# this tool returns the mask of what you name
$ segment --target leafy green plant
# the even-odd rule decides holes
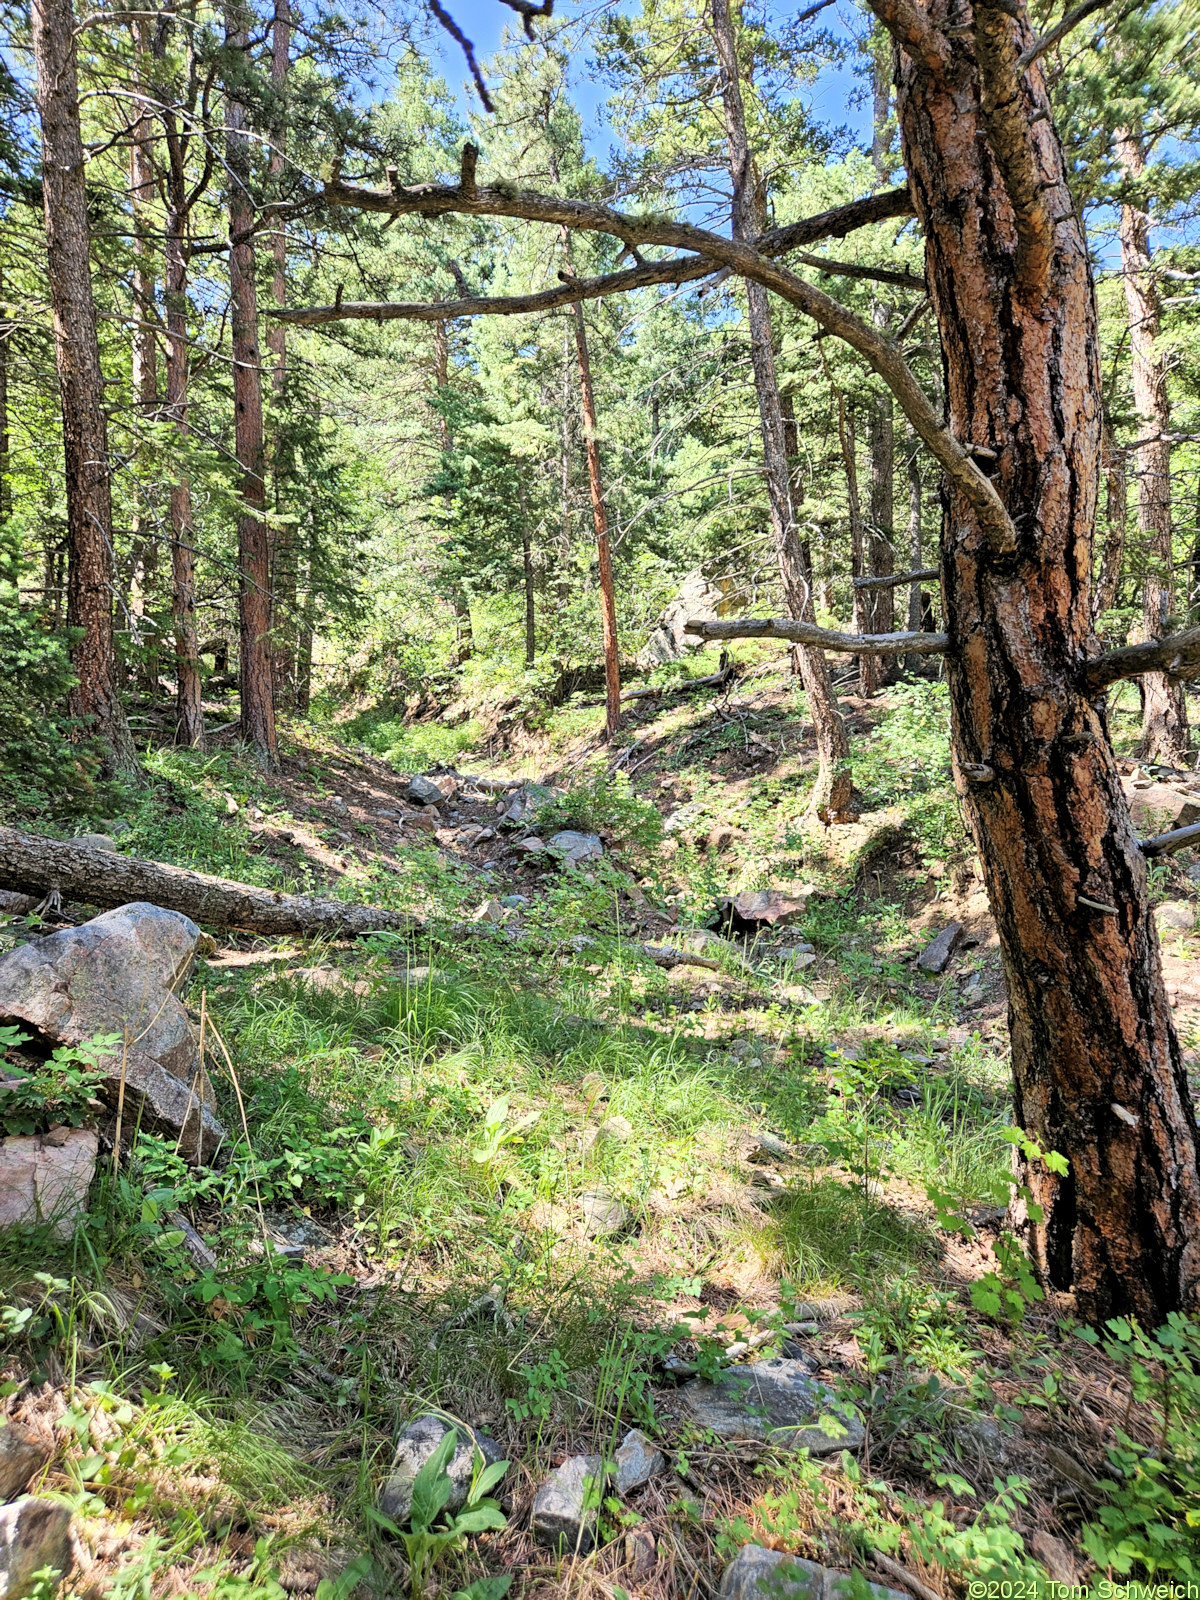
[[[63,1045],[48,1060],[26,1075],[24,1066],[0,1081],[0,1127],[8,1136],[40,1134],[56,1123],[78,1127],[90,1115],[97,1088],[106,1075],[98,1071],[98,1062],[121,1051],[121,1035],[97,1035],[76,1045]],[[0,1027],[0,1051],[16,1048],[28,1043],[28,1037],[9,1025]]]
[[[971,1302],[984,1315],[1011,1322],[1022,1322],[1028,1306],[1045,1298],[1024,1248],[1011,1229],[1003,1229],[993,1247],[999,1270],[988,1271],[971,1286]],[[1036,1224],[1043,1220],[1043,1208],[1034,1200],[1030,1185],[1018,1182],[1009,1171],[997,1171],[991,1183],[991,1197],[996,1204],[1008,1205],[1014,1196],[1024,1202],[1029,1219]],[[967,1218],[957,1210],[953,1201],[936,1183],[928,1183],[925,1191],[942,1227],[968,1238],[975,1232]],[[1045,1152],[1020,1129],[1005,1129],[1002,1136],[1011,1144],[1020,1148],[1027,1162],[1042,1162],[1053,1173],[1064,1175],[1068,1169],[1067,1159],[1055,1151]]]
[[[468,1535],[504,1528],[507,1518],[487,1492],[501,1481],[510,1464],[506,1460],[488,1465],[477,1447],[474,1453],[471,1482],[463,1509],[454,1515],[445,1511],[453,1488],[447,1469],[458,1445],[458,1430],[449,1428],[413,1481],[411,1508],[407,1527],[401,1527],[376,1508],[370,1511],[373,1520],[403,1542],[410,1570],[410,1589],[413,1600],[421,1600],[434,1567],[443,1555],[461,1546]]]
[[[662,838],[662,820],[657,808],[635,794],[625,773],[609,774],[602,766],[587,776],[576,779],[564,795],[551,799],[537,809],[538,825],[547,830],[569,829],[604,833],[617,841],[650,849]]]
[[[1169,1576],[1194,1582],[1200,1578],[1200,1323],[1173,1312],[1164,1326],[1148,1334],[1135,1323],[1122,1318],[1108,1321],[1109,1338],[1089,1329],[1078,1329],[1079,1337],[1094,1345],[1101,1344],[1108,1358],[1128,1372],[1130,1413],[1135,1402],[1150,1407],[1156,1439],[1151,1446],[1131,1437],[1125,1426],[1116,1430],[1117,1441],[1108,1452],[1114,1476],[1099,1485],[1109,1500],[1083,1529],[1082,1544],[1097,1565],[1124,1576],[1142,1568],[1152,1577]]]

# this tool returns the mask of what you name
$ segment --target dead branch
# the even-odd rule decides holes
[[[1098,694],[1115,682],[1153,672],[1162,672],[1170,675],[1185,676],[1200,670],[1200,628],[1193,628],[1158,641],[1152,641],[1111,651],[1088,662],[1082,672],[1085,690],[1092,695]]]
[[[834,275],[879,282],[924,292],[927,286],[925,278],[908,271],[848,263],[817,256],[804,252],[798,252],[794,258],[802,264]]]
[[[706,639],[771,638],[854,655],[943,654],[949,649],[949,638],[945,633],[909,632],[882,634],[858,634],[827,629],[791,619],[738,619],[715,621],[689,621],[684,628],[686,633]]]
[[[882,577],[865,577],[852,580],[853,588],[858,589],[882,589],[899,587],[913,583],[938,579],[940,575],[939,569],[931,568],[893,574]]]
[[[501,216],[556,225],[570,230],[603,233],[619,238],[628,251],[643,244],[693,252],[773,291],[857,351],[891,390],[903,411],[950,481],[971,505],[987,538],[1000,550],[1016,550],[1017,532],[995,488],[941,421],[896,343],[823,291],[771,260],[760,247],[680,221],[652,214],[630,215],[599,203],[523,190],[511,184],[478,186],[469,197],[459,186],[428,182],[378,189],[351,184],[336,176],[324,185],[323,200],[328,205],[399,215],[417,213],[429,217],[457,213]]]
[[[1023,72],[1044,54],[1052,48],[1069,32],[1090,15],[1108,4],[1111,0],[1084,0],[1081,4],[1072,9],[1053,27],[1033,42],[1019,57],[1016,64],[1018,72]]]
[[[1195,844],[1200,844],[1200,822],[1168,831],[1162,834],[1139,840],[1138,846],[1144,856],[1153,857],[1174,853]]]

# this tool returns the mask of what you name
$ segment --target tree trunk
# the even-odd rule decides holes
[[[815,622],[811,564],[806,558],[796,525],[767,291],[760,284],[745,281],[751,354],[761,427],[770,520],[788,615],[799,621]],[[825,654],[801,644],[797,654],[818,750],[818,773],[809,809],[825,823],[844,822],[856,814],[851,774],[848,736],[837,708]],[[753,240],[763,229],[765,202],[749,146],[738,59],[736,33],[727,0],[710,0],[713,35],[721,68],[721,81],[732,186],[732,231],[735,239]]]
[[[907,474],[909,490],[908,549],[909,570],[913,572],[921,571],[924,567],[922,548],[923,489],[920,454],[914,437],[911,441],[912,446],[907,461]],[[920,631],[922,621],[921,584],[915,581],[909,588],[907,611],[907,627],[909,631]]]
[[[8,386],[9,370],[9,346],[15,324],[10,318],[0,316],[0,525],[6,523],[12,514],[12,487],[10,454],[11,444],[9,421]],[[2,266],[0,266],[0,299],[4,293],[4,279]],[[46,595],[44,598],[48,606],[50,596]]]
[[[894,425],[892,397],[890,393],[872,395],[869,417],[869,438],[871,465],[869,512],[868,566],[871,577],[884,577],[894,574]],[[894,589],[869,590],[868,632],[894,632]],[[894,680],[898,658],[884,661],[867,657],[862,662],[863,692],[870,693],[887,682]],[[881,312],[875,319],[877,325],[886,327],[886,315]]]
[[[77,681],[69,695],[68,709],[104,741],[109,771],[131,778],[138,772],[137,758],[119,697],[112,612],[115,572],[112,511],[103,384],[90,271],[86,186],[78,100],[75,16],[71,0],[33,0],[32,35],[43,146],[43,187],[48,273],[63,424],[68,537],[67,624],[81,632],[71,654]]]
[[[270,552],[268,530],[265,520],[264,443],[253,228],[254,209],[250,188],[249,112],[232,86],[226,93],[226,162],[229,178],[230,254],[230,310],[235,416],[235,452],[242,474],[240,492],[244,508],[238,514],[241,733],[262,767],[274,770],[278,761],[274,708],[271,638]],[[226,9],[226,42],[243,57],[248,48],[248,17],[237,0]]]
[[[987,525],[958,482],[947,486],[940,555],[950,643],[947,659],[955,759],[999,934],[1008,992],[1016,1120],[1044,1150],[1058,1150],[1070,1161],[1063,1178],[1034,1161],[1027,1176],[1042,1215],[1030,1228],[1034,1259],[1053,1286],[1075,1289],[1080,1314],[1093,1322],[1124,1312],[1156,1325],[1171,1309],[1196,1306],[1200,1284],[1200,1178],[1195,1117],[1162,982],[1144,859],[1136,846],[1103,716],[1081,688],[1091,632],[1092,551],[1099,473],[1101,383],[1096,305],[1084,232],[1073,206],[1041,65],[1020,72],[1016,58],[1033,40],[1022,6],[1015,18],[1000,0],[976,0],[971,30],[938,31],[915,0],[870,0],[897,40],[898,109],[912,196],[926,242],[927,272],[944,354],[952,435],[996,454],[982,459],[1013,526]]]
[[[573,312],[580,381],[581,403],[598,560],[606,683],[606,729],[608,738],[612,738],[620,726],[620,673],[614,584],[608,536],[607,512],[604,503],[596,419],[590,367],[582,305],[576,302]]]
[[[1102,423],[1101,462],[1106,491],[1106,534],[1099,575],[1093,598],[1092,610],[1093,620],[1098,621],[1115,603],[1123,569],[1128,517],[1128,496],[1125,451],[1116,443],[1109,420],[1104,416]]]
[[[272,667],[276,701],[295,706],[295,645],[299,544],[297,524],[289,518],[282,518],[271,542],[270,566],[274,645]],[[291,30],[290,0],[275,0],[272,28],[272,53],[271,82],[278,98],[268,169],[273,191],[277,193],[285,163],[286,121],[281,105],[287,84]],[[281,512],[279,438],[283,423],[287,373],[286,325],[274,320],[267,333],[267,345],[272,354],[271,390],[275,408],[272,471],[275,511]],[[281,225],[272,231],[272,297],[277,308],[286,305],[286,231]]]
[[[154,247],[148,225],[147,211],[155,196],[155,175],[153,161],[153,122],[148,98],[139,97],[139,115],[133,126],[130,148],[130,196],[134,234],[132,288],[134,322],[132,340],[132,385],[138,432],[157,416],[159,398],[155,293]],[[151,476],[151,459],[145,440],[139,440],[134,453],[134,482],[131,528],[132,567],[129,600],[131,646],[140,651],[141,682],[153,701],[157,696],[159,668],[156,628],[145,617],[157,583],[158,538],[147,486]],[[152,42],[149,15],[136,16],[133,23],[135,69],[139,91],[144,62],[150,58]]]
[[[381,930],[409,931],[418,924],[406,913],[308,896],[294,896],[159,863],[46,838],[9,827],[0,827],[0,884],[17,892],[43,895],[55,891],[65,897],[106,908],[143,900],[185,914],[198,922],[220,927],[233,927],[264,935],[353,936]]]
[[[857,477],[857,450],[854,403],[847,401],[839,390],[836,395],[838,418],[839,439],[846,479],[852,580],[868,576],[865,564],[865,537]],[[853,632],[870,633],[870,591],[852,586],[852,610]]]
[[[1137,451],[1138,523],[1148,564],[1143,594],[1143,630],[1147,639],[1159,638],[1169,631],[1168,618],[1173,601],[1171,470],[1170,417],[1166,363],[1156,345],[1161,329],[1161,308],[1151,269],[1149,217],[1135,205],[1121,206],[1119,232],[1129,329],[1133,392],[1140,435],[1147,440]],[[1143,677],[1143,722],[1139,752],[1144,759],[1178,765],[1186,760],[1189,733],[1183,684],[1158,673]],[[1144,171],[1144,154],[1132,134],[1120,133],[1115,143],[1119,163],[1127,176],[1136,180]]]
[[[204,749],[205,741],[196,610],[195,537],[192,525],[190,477],[182,464],[170,488],[172,588],[172,616],[177,688],[177,742],[194,749]],[[187,271],[184,175],[181,168],[168,174],[165,293],[167,327],[166,408],[182,442],[189,434],[189,356],[187,322]]]

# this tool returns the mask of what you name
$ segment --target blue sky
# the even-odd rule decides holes
[[[870,141],[870,108],[866,105],[852,106],[852,93],[858,83],[849,67],[825,70],[814,84],[803,87],[802,94],[818,120],[852,128],[859,139]],[[504,30],[519,31],[520,19],[498,0],[445,0],[446,8],[473,44],[481,64],[499,48]],[[443,30],[437,27],[429,42],[435,64],[455,93],[461,109],[478,111],[479,105],[460,46]],[[585,52],[573,72],[575,101],[586,122],[589,147],[601,160],[608,141],[603,125],[604,86],[589,77]],[[847,37],[863,28],[863,13],[853,0],[840,0],[820,19],[830,30]],[[600,7],[575,0],[556,0],[554,16],[561,19],[596,13]],[[783,22],[803,7],[778,4],[778,0],[768,0],[768,12]],[[637,0],[609,0],[615,8],[633,10]]]

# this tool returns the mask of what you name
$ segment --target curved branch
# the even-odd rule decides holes
[[[382,190],[362,187],[334,178],[324,188],[325,203],[396,215],[415,214],[431,217],[453,213],[502,216],[555,225],[576,231],[605,233],[620,239],[627,248],[652,244],[696,253],[776,293],[858,351],[893,392],[903,412],[953,484],[971,506],[987,538],[1000,550],[1016,550],[1018,535],[994,487],[941,422],[895,343],[821,290],[775,263],[759,247],[654,213],[626,214],[602,204],[522,190],[511,184],[480,186],[467,196],[460,187],[431,182]]]
[[[685,634],[713,640],[748,638],[773,638],[853,655],[945,654],[949,645],[948,635],[939,633],[909,632],[882,634],[858,634],[827,629],[792,619],[734,619],[713,621],[699,620],[686,622]]]
[[[1086,691],[1092,695],[1098,694],[1115,682],[1153,672],[1161,672],[1174,676],[1185,676],[1200,670],[1200,628],[1194,628],[1158,641],[1152,641],[1115,650],[1089,661],[1083,669],[1083,681]]]

